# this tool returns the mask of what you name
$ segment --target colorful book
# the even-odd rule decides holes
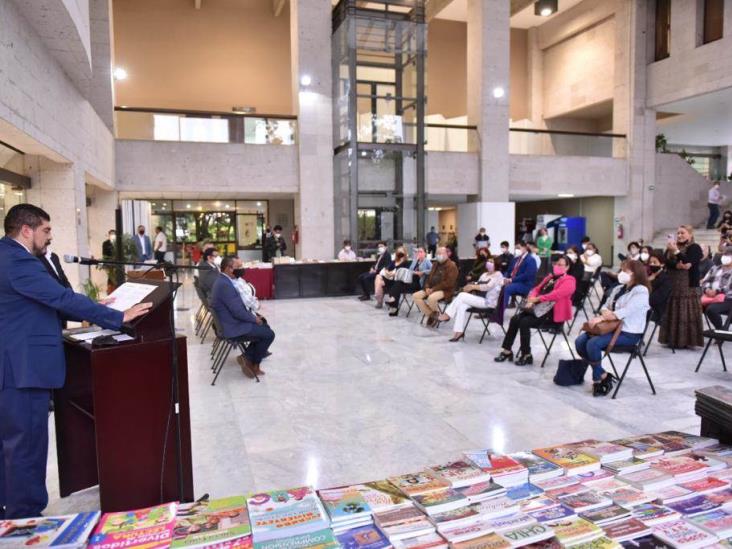
[[[603,530],[594,524],[582,518],[577,518],[573,519],[568,519],[547,523],[553,530],[557,538],[565,547],[579,543],[588,542],[603,536]]]
[[[688,446],[695,450],[712,446],[720,443],[717,439],[690,434],[677,431],[665,431],[663,432],[651,435],[655,438],[675,440]]]
[[[633,449],[628,447],[608,442],[594,440],[578,443],[578,449],[586,454],[599,460],[603,464],[624,460],[628,460],[633,458]]]
[[[371,509],[363,495],[356,487],[350,486],[327,489],[317,491],[333,526],[337,525],[344,522],[351,522],[357,519],[371,516]]]
[[[677,549],[694,549],[704,547],[717,541],[717,537],[694,525],[683,520],[679,520],[654,527],[653,535],[660,540]]]
[[[533,498],[543,494],[544,490],[528,482],[508,488],[506,492],[507,497],[513,500],[520,501]]]
[[[631,511],[617,504],[611,504],[613,505],[581,513],[580,517],[602,527],[607,524],[628,518],[631,516]]]
[[[414,474],[408,474],[392,477],[388,479],[394,486],[404,494],[410,497],[435,491],[443,490],[450,487],[450,482],[438,477],[430,471],[422,471]]]
[[[466,541],[452,544],[453,549],[511,549],[511,544],[506,539],[499,535],[494,533],[490,533],[483,536]]]
[[[535,523],[530,525],[504,531],[500,532],[499,535],[508,541],[512,547],[519,547],[554,537],[554,532],[547,524]]]
[[[621,549],[623,546],[616,541],[603,536],[590,541],[572,545],[572,549]]]
[[[549,497],[543,496],[520,502],[520,511],[527,513],[543,510],[560,505],[557,501]]]
[[[691,452],[691,446],[682,441],[677,438],[671,437],[648,435],[650,437],[655,441],[656,445],[661,447],[664,451],[664,456],[668,456],[671,457]]]
[[[522,465],[528,470],[529,480],[531,482],[555,478],[563,474],[563,470],[558,466],[530,452],[517,452],[508,455],[514,460]]]
[[[427,534],[394,541],[394,549],[448,549],[448,543],[443,537],[436,533],[432,532]]]
[[[706,477],[701,479],[679,484],[682,488],[687,489],[698,494],[706,494],[722,490],[730,487],[730,482],[726,480],[722,480],[714,477]]]
[[[246,505],[246,499],[242,496],[231,497],[178,505],[171,548],[192,548],[215,544],[220,544],[223,548],[228,542],[251,543],[245,539],[250,536],[251,530]]]
[[[509,456],[495,453],[488,449],[484,450],[473,450],[464,452],[464,456],[484,471],[490,474],[492,479],[503,486],[511,486],[528,481],[528,470],[520,463]]]
[[[374,520],[378,526],[383,529],[402,524],[412,522],[421,521],[427,517],[418,509],[412,505],[413,506],[402,508],[379,512],[374,514]]]
[[[626,474],[650,468],[650,462],[635,457],[629,458],[631,459],[617,461],[610,463],[604,464],[603,467],[615,474]]]
[[[616,541],[621,542],[646,536],[651,534],[651,528],[637,519],[633,518],[629,518],[624,520],[603,526],[605,536]]]
[[[651,463],[651,468],[657,470],[661,471],[671,476],[678,482],[682,482],[705,476],[708,472],[708,466],[701,462],[687,456],[679,456],[677,457],[662,457],[657,459]]]
[[[498,533],[508,530],[520,528],[534,524],[537,522],[533,517],[523,513],[518,513],[509,516],[493,519],[488,522],[492,530]]]
[[[716,503],[721,506],[728,507],[732,505],[732,489],[729,488],[710,493],[705,496],[711,501]]]
[[[493,532],[493,529],[488,521],[484,520],[470,524],[440,530],[440,534],[452,544],[461,542],[481,537]]]
[[[571,446],[554,446],[552,447],[542,448],[533,450],[533,453],[546,460],[560,467],[569,475],[575,475],[597,470],[601,467],[600,460],[585,453]]]
[[[557,500],[561,497],[568,495],[582,493],[591,490],[590,487],[583,484],[575,484],[560,488],[549,490],[545,492],[546,496],[551,498]]]
[[[172,540],[176,519],[177,503],[169,503],[131,511],[105,513],[102,517],[90,540],[88,547],[92,549],[116,549],[120,547],[130,548],[161,549],[170,547]]]
[[[576,513],[572,508],[559,504],[552,507],[540,510],[534,511],[528,513],[532,518],[541,523],[558,521],[576,518]]]
[[[698,494],[692,491],[677,485],[673,485],[652,491],[655,495],[658,502],[665,505],[669,503],[694,497]]]
[[[559,502],[574,510],[579,513],[602,507],[607,506],[613,503],[611,499],[599,493],[592,491],[588,491],[579,493],[562,496],[558,499]]]
[[[461,488],[457,490],[472,503],[482,501],[496,497],[503,496],[506,492],[506,488],[492,481],[488,481]]]
[[[293,537],[319,531],[329,526],[329,521],[321,503],[312,487],[299,487],[286,490],[277,490],[248,495],[247,502],[254,542],[268,541],[276,538]]]
[[[659,456],[663,454],[664,450],[657,440],[652,437],[643,435],[643,436],[630,437],[611,441],[612,443],[632,448],[634,457],[642,459]]]
[[[732,514],[720,509],[712,511],[685,519],[692,524],[716,536],[721,539],[732,538]]]
[[[617,479],[641,490],[654,492],[659,489],[674,485],[674,477],[661,470],[652,468],[618,476]]]
[[[668,504],[667,507],[685,516],[693,516],[715,510],[721,506],[720,502],[716,502],[704,495],[696,496],[695,497]]]
[[[480,510],[480,504],[471,504],[471,505],[442,513],[429,517],[429,519],[436,527],[439,532],[476,523],[482,520],[487,520],[487,518],[482,516]]]
[[[467,487],[475,484],[488,482],[491,478],[490,473],[484,471],[467,460],[448,461],[448,463],[431,467],[430,470],[439,477],[450,483],[453,488]]]
[[[482,517],[487,519],[505,516],[519,512],[520,508],[519,502],[506,497],[500,497],[484,501],[477,504],[476,505]]]
[[[571,478],[575,478],[583,485],[592,487],[595,483],[614,478],[615,474],[604,466],[601,469],[581,474]],[[619,462],[614,462],[612,465]]]
[[[408,507],[412,505],[410,500],[387,480],[380,480],[354,486],[360,493],[373,512],[377,512],[402,507]]]
[[[537,486],[546,491],[559,489],[574,485],[579,485],[582,481],[585,475],[590,473],[585,473],[585,474],[574,476],[561,476],[554,478],[532,482]]]
[[[644,504],[633,508],[632,513],[633,517],[650,526],[654,526],[660,524],[677,520],[681,517],[680,513],[672,510],[667,507],[651,504]]]
[[[374,520],[379,527],[389,539],[392,543],[397,540],[426,535],[434,532],[435,528],[433,524],[428,520],[426,516],[415,507],[411,507],[378,513],[374,515]]]
[[[469,503],[468,499],[455,489],[449,488],[443,490],[420,494],[413,496],[413,501],[418,507],[429,515],[433,515],[468,505]]]
[[[38,548],[51,547],[60,549],[84,547],[90,535],[100,518],[100,512],[88,512],[69,515],[21,519],[0,520],[0,547],[31,547]]]
[[[389,549],[392,544],[381,530],[374,524],[348,530],[336,536],[338,542],[342,549]]]
[[[652,494],[630,487],[626,487],[604,494],[608,497],[616,504],[627,508],[631,508],[643,504],[648,503],[655,500],[656,496]]]
[[[322,529],[322,530],[286,537],[264,541],[254,543],[254,549],[339,549],[340,546],[330,529]]]

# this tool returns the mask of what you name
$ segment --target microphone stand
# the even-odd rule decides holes
[[[178,501],[185,502],[184,491],[182,453],[182,443],[180,409],[180,383],[178,369],[178,349],[176,335],[174,304],[177,293],[179,270],[205,270],[205,267],[182,265],[162,261],[157,263],[141,262],[132,262],[109,260],[98,260],[94,259],[90,261],[78,261],[82,264],[95,265],[138,266],[149,267],[148,271],[157,268],[163,269],[168,279],[170,289],[169,298],[171,302],[170,307],[169,319],[171,331],[171,361],[170,365],[171,373],[172,399],[170,413],[175,415],[176,426],[175,433],[175,453],[177,480]],[[161,480],[161,504],[162,502],[162,477]],[[165,460],[165,455],[163,455],[163,465]],[[165,441],[167,445],[167,432]]]

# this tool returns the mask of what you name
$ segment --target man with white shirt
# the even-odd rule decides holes
[[[355,261],[357,258],[356,253],[352,250],[351,240],[344,240],[343,244],[343,248],[338,253],[337,257],[339,261]]]
[[[138,262],[143,262],[153,258],[150,238],[145,233],[145,226],[141,225],[138,228],[138,234],[132,238],[136,252],[136,258]]]
[[[708,192],[708,202],[709,216],[706,227],[708,229],[714,229],[720,214],[720,205],[725,198],[720,191],[720,181],[715,181]]]
[[[165,255],[167,251],[167,237],[164,232],[162,227],[158,226],[155,230],[156,230],[156,234],[154,242],[154,255],[156,262],[160,263],[165,260]]]

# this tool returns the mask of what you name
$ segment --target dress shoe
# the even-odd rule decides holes
[[[247,358],[242,355],[237,357],[237,361],[239,364],[243,374],[249,379],[253,379],[255,376],[255,365]]]
[[[496,362],[503,362],[508,361],[513,362],[514,358],[514,356],[513,352],[506,352],[502,351],[499,355],[494,358],[495,363]]]
[[[517,357],[517,358],[514,362],[515,365],[519,366],[532,365],[533,363],[533,358],[531,354],[523,354]]]
[[[370,296],[365,295],[361,295],[358,299],[361,301],[368,301],[370,300]]]
[[[389,314],[390,317],[397,317],[398,315],[398,309],[393,309]]]
[[[464,340],[465,335],[466,334],[462,333],[456,336],[455,336],[448,341],[451,342],[457,342],[461,340]]]
[[[381,301],[377,301],[375,305],[375,308],[378,309],[382,309],[383,307],[383,302]]]
[[[254,373],[259,376],[261,376],[265,375],[265,373],[261,368],[259,364],[256,364],[254,368]]]

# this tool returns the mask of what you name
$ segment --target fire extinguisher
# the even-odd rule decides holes
[[[617,227],[616,234],[617,239],[622,240],[624,237],[624,229],[622,223],[619,223]]]

